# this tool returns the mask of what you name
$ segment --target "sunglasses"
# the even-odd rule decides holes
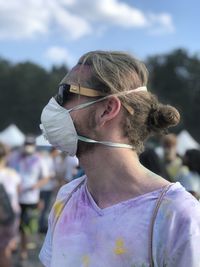
[[[59,87],[59,89],[57,95],[54,97],[58,104],[62,106],[73,97],[74,97],[74,94],[83,95],[83,96],[92,97],[103,97],[107,96],[105,94],[93,89],[80,86],[80,85],[61,84]],[[134,111],[132,107],[125,103],[122,103],[122,104],[127,111],[132,115],[133,115]]]

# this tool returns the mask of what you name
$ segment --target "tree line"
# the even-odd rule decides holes
[[[65,66],[58,67],[54,66],[48,71],[40,66],[30,62],[19,63],[15,65],[4,59],[0,59],[0,115],[0,131],[12,123],[16,124],[25,134],[31,133],[38,134],[40,133],[39,125],[41,112],[44,106],[51,97],[57,93],[58,84],[63,76],[68,72],[68,68]]]
[[[68,71],[68,66],[53,66],[49,71],[40,66],[31,62],[13,64],[7,60],[0,58],[0,121],[0,131],[12,123],[16,124],[25,134],[29,133],[40,134],[39,126],[41,111],[51,96],[56,94],[59,83],[64,76]],[[187,129],[196,140],[200,143],[200,73],[200,58],[196,55],[190,55],[185,49],[178,49],[166,54],[152,56],[146,59],[146,64],[149,71],[149,82],[148,87],[150,91],[157,94],[160,100],[165,103],[171,104],[177,107],[181,114],[181,123],[173,130],[178,132],[183,129]]]
[[[150,71],[149,88],[158,95],[159,99],[166,103],[173,105],[178,109],[181,115],[181,120],[180,125],[176,126],[175,131],[179,131],[185,129],[200,143],[200,77],[200,59],[198,55],[190,55],[186,50],[182,49],[177,49],[168,54],[152,56],[147,59],[147,63],[149,71]]]

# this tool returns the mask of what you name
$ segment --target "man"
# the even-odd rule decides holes
[[[27,228],[31,227],[33,223],[30,223],[34,220],[36,220],[35,215],[38,208],[40,192],[40,188],[48,182],[50,178],[49,171],[36,151],[35,139],[33,135],[28,135],[21,150],[15,153],[10,157],[9,161],[9,165],[17,171],[21,177],[21,183],[20,188],[19,201],[21,208],[20,235],[21,233],[21,247],[20,256],[22,260],[27,259],[28,255],[27,251],[28,239]]]
[[[39,232],[42,233],[46,233],[47,231],[47,224],[48,226],[47,218],[52,201],[53,194],[56,187],[56,172],[53,159],[52,154],[54,154],[54,149],[50,149],[50,151],[46,150],[48,149],[42,148],[44,149],[40,149],[39,154],[43,163],[48,171],[50,179],[49,180],[45,185],[40,188],[40,207],[41,213],[40,211],[39,226]]]
[[[144,142],[151,134],[164,132],[168,127],[176,125],[179,121],[179,112],[171,106],[160,104],[155,97],[146,90],[147,78],[147,70],[143,64],[128,54],[117,52],[93,51],[82,56],[75,67],[67,74],[61,82],[57,96],[51,99],[41,114],[42,129],[49,142],[72,156],[76,154],[86,175],[62,187],[50,215],[48,232],[42,249],[40,253],[40,259],[46,267],[66,266],[79,267],[88,267],[157,266],[184,267],[188,266],[197,267],[200,261],[200,204],[178,184],[172,184],[143,167],[138,160],[138,154],[142,151]]]
[[[183,162],[184,166],[188,168],[188,171],[178,177],[177,178],[177,179],[185,189],[198,199],[200,199],[200,150],[196,149],[189,149],[188,151],[187,149],[183,158]]]
[[[169,180],[172,182],[176,182],[177,180],[177,176],[185,174],[185,171],[187,171],[183,165],[182,160],[177,154],[177,138],[175,134],[168,134],[163,137],[162,142],[164,151],[164,155],[163,162],[165,166],[168,176]]]
[[[18,216],[19,218],[20,208],[18,202],[18,196],[20,187],[21,177],[12,169],[7,167],[8,149],[4,144],[0,142],[0,189],[1,187],[0,194],[0,267],[11,267],[12,251],[16,248],[17,244],[18,231],[19,221]]]

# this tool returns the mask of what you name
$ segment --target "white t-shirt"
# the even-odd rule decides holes
[[[100,210],[87,190],[85,177],[81,177],[62,187],[50,215],[48,232],[39,256],[44,266],[49,267],[136,267],[149,266],[148,249],[150,223],[155,204],[161,192],[161,189],[134,198]],[[162,267],[166,266],[173,267],[200,267],[200,205],[198,201],[187,192],[179,183],[175,183],[170,188],[163,200],[157,215],[154,227],[153,246],[153,254],[155,267]],[[69,194],[84,178],[85,180],[84,184],[74,193],[61,213],[56,225],[54,223],[64,202]]]
[[[20,211],[18,195],[18,188],[21,182],[21,178],[15,171],[10,168],[2,168],[4,169],[0,169],[0,183],[2,183],[8,195],[13,209],[15,213],[19,213]]]
[[[24,156],[20,153],[16,153],[12,158],[10,162],[10,166],[13,166],[17,171],[21,177],[22,178],[21,187],[21,192],[19,196],[19,203],[22,204],[37,204],[39,201],[40,189],[28,190],[26,190],[30,188],[34,185],[41,179],[49,176],[48,168],[47,167],[42,160],[40,156],[36,153],[35,153],[31,155]]]
[[[48,153],[48,152],[46,153],[42,153],[41,155],[41,159],[43,162],[43,163],[46,167],[46,169],[48,173],[48,175],[50,178],[47,184],[46,184],[42,187],[39,189],[42,191],[53,191],[53,189],[54,189],[56,185],[55,176],[55,168],[54,163],[52,158]]]

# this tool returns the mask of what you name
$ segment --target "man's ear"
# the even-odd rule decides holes
[[[110,96],[109,98],[104,100],[101,104],[102,104],[99,110],[98,111],[98,125],[101,126],[102,126],[107,122],[113,119],[119,114],[121,107],[121,101],[115,96]]]

